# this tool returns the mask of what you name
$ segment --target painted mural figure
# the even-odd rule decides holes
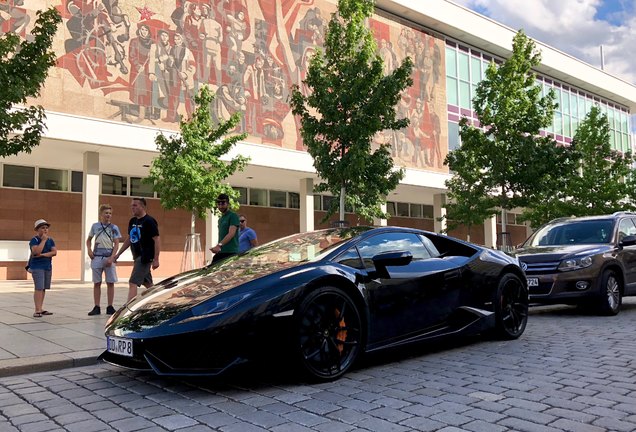
[[[171,69],[170,54],[171,50],[170,37],[168,31],[162,29],[157,31],[157,42],[151,45],[149,56],[149,61],[148,76],[150,81],[156,83],[158,92],[154,93],[157,97],[156,102],[157,107],[165,109],[168,108],[168,102],[170,94],[170,90],[173,85],[171,81]]]
[[[24,0],[10,0],[6,1],[0,2],[0,29],[1,33],[6,33],[10,32],[18,34],[24,37],[26,34],[26,28],[30,21],[30,18],[25,9],[21,8],[24,4]]]
[[[244,11],[240,10],[235,15],[227,14],[226,17],[228,24],[226,29],[227,33],[227,41],[230,52],[236,57],[242,50],[242,45],[247,36],[247,25]]]
[[[183,35],[185,38],[187,47],[191,50],[196,62],[196,73],[195,78],[198,82],[205,83],[206,81],[202,80],[205,65],[203,49],[203,22],[202,9],[200,5],[196,3],[186,2],[185,7],[186,14],[185,14],[183,22]]]
[[[179,116],[177,112],[183,94],[187,116],[190,117],[193,109],[194,87],[194,76],[196,69],[196,63],[193,55],[186,45],[183,35],[175,32],[174,39],[174,45],[171,49],[170,56],[170,83],[168,109],[167,116],[164,121],[179,122]]]
[[[152,85],[149,72],[150,54],[153,41],[151,38],[149,25],[141,24],[137,31],[137,37],[131,40],[129,46],[129,59],[131,66],[129,86],[130,84],[130,101],[139,106],[139,116],[142,120],[145,116],[145,109],[152,106]]]
[[[223,30],[221,24],[215,20],[215,11],[208,5],[204,4],[202,6],[202,14],[203,18],[202,29],[200,36],[203,40],[203,72],[201,78],[201,82],[220,84],[222,80],[221,72],[222,68],[221,47],[223,40]],[[212,82],[211,71],[214,71],[213,81]]]

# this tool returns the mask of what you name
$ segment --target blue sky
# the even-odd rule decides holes
[[[604,61],[604,70],[626,81],[636,84],[636,57],[633,53],[636,45],[636,0],[450,0],[491,18],[515,30],[522,29],[531,37],[578,58],[596,67],[601,67],[600,45],[603,45]]]

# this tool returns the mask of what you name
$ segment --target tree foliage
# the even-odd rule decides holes
[[[32,148],[38,145],[44,128],[45,112],[40,105],[27,106],[27,98],[37,97],[48,73],[48,69],[55,64],[56,58],[51,48],[53,38],[61,21],[60,15],[53,7],[45,11],[38,11],[34,27],[24,41],[16,33],[6,33],[0,36],[0,96],[0,158],[24,152],[30,153]]]
[[[513,39],[513,54],[499,66],[492,62],[487,69],[485,78],[477,86],[473,107],[479,122],[479,126],[472,125],[465,117],[460,123],[461,147],[448,154],[445,162],[454,174],[453,178],[446,183],[451,199],[449,215],[456,223],[472,224],[477,216],[482,219],[493,215],[501,209],[509,210],[518,207],[526,207],[537,195],[558,189],[562,180],[558,173],[562,171],[566,160],[563,148],[557,146],[552,138],[540,135],[540,130],[552,124],[554,110],[556,106],[553,92],[543,95],[541,87],[537,84],[533,68],[540,64],[541,57],[534,43],[520,30]],[[471,205],[462,205],[461,199],[467,200]]]
[[[152,161],[149,176],[144,180],[152,185],[158,193],[163,207],[167,209],[184,209],[192,212],[193,217],[204,218],[207,209],[215,209],[215,200],[220,193],[225,193],[230,196],[233,207],[238,194],[224,181],[238,170],[244,169],[250,159],[239,155],[232,159],[227,163],[221,159],[237,142],[245,138],[246,134],[230,135],[240,121],[240,113],[234,113],[230,119],[214,124],[211,118],[210,106],[215,96],[205,85],[195,97],[195,109],[190,119],[180,121],[180,135],[173,135],[169,137],[159,134],[155,141],[160,155]]]
[[[610,139],[611,132],[607,116],[603,114],[598,106],[593,106],[579,126],[570,147],[566,149],[572,164],[572,171],[564,175],[565,185],[561,190],[532,202],[523,217],[531,222],[532,226],[538,226],[556,217],[569,216],[580,216],[606,214],[622,210],[634,210],[634,205],[627,199],[635,194],[633,184],[629,181],[633,178],[634,171],[632,167],[633,159],[631,153],[623,154],[612,149]]]
[[[402,91],[412,84],[411,76],[413,65],[410,57],[388,75],[384,75],[384,66],[367,21],[374,11],[374,0],[338,0],[338,13],[332,15],[326,34],[324,52],[320,50],[311,58],[304,84],[310,91],[305,97],[298,85],[293,86],[290,101],[293,113],[299,117],[301,125],[300,132],[309,153],[314,158],[314,167],[323,182],[316,186],[316,192],[329,191],[335,197],[325,219],[340,209],[340,219],[344,218],[344,202],[363,218],[388,217],[380,210],[380,205],[404,176],[404,170],[395,170],[388,145],[381,145],[372,152],[372,140],[377,133],[384,130],[396,130],[406,127],[410,121],[405,118],[397,119],[395,107]]]

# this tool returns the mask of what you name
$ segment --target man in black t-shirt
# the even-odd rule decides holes
[[[133,270],[129,280],[129,288],[128,301],[137,295],[138,287],[143,284],[146,288],[150,288],[153,284],[151,271],[159,267],[160,240],[157,220],[146,213],[146,200],[143,198],[133,198],[131,208],[133,216],[130,220],[128,226],[128,236],[117,253],[115,261],[130,245],[134,260]]]

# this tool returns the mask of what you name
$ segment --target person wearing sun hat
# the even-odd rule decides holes
[[[35,290],[34,293],[34,300],[35,310],[33,317],[39,318],[45,315],[52,315],[52,313],[43,309],[43,306],[46,290],[51,288],[52,262],[52,257],[56,256],[57,252],[54,240],[49,235],[50,224],[44,219],[37,219],[34,224],[34,228],[36,235],[30,240],[29,245],[31,251],[31,255],[29,261],[29,271],[31,272]]]

